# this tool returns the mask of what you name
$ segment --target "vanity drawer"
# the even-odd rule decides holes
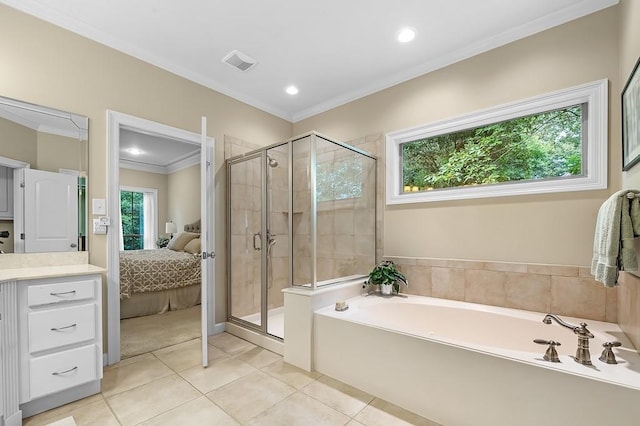
[[[97,349],[96,344],[82,347],[56,353],[55,354],[32,358],[29,363],[30,371],[30,377],[29,381],[30,389],[30,398],[33,399],[79,385],[97,379]]]
[[[96,305],[92,303],[83,305],[61,307],[49,310],[34,312],[29,312],[28,316],[29,338],[29,353],[45,350],[94,339],[96,336]]]
[[[27,301],[29,307],[34,306],[64,302],[95,298],[96,284],[96,280],[77,280],[79,281],[64,282],[49,284],[37,285],[29,286],[27,290]]]

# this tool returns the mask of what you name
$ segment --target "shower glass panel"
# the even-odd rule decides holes
[[[290,286],[288,269],[290,252],[289,245],[289,191],[288,154],[289,146],[287,144],[271,148],[266,151],[266,208],[267,212],[266,223],[266,251],[265,255],[266,277],[267,333],[280,338],[284,338],[284,296],[281,290]]]
[[[230,164],[228,170],[228,177],[231,191],[229,215],[230,254],[231,266],[228,272],[230,281],[229,308],[230,315],[247,322],[249,326],[261,328],[262,324],[262,264],[261,219],[263,207],[263,193],[261,168],[262,156],[258,155],[240,162]]]
[[[375,259],[375,160],[325,138],[317,137],[315,149],[316,155],[315,197],[316,223],[316,249],[317,269],[316,279],[317,285],[325,285],[330,283],[368,274]]]
[[[314,259],[312,251],[313,246],[312,237],[311,210],[312,212],[311,199],[312,195],[311,186],[311,144],[313,136],[308,136],[295,140],[292,146],[292,164],[293,178],[292,183],[293,211],[292,224],[293,258],[292,267],[293,285],[309,285],[313,280],[312,275]]]
[[[375,264],[376,218],[376,159],[363,151],[312,132],[308,134],[227,160],[228,250],[228,315],[229,321],[284,340],[284,300],[282,289],[293,286],[310,289],[367,275]]]

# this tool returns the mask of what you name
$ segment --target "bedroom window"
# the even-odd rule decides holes
[[[583,85],[493,108],[457,118],[387,134],[387,204],[393,204],[557,192],[588,190],[606,188],[607,142],[607,80]]]
[[[121,187],[120,194],[120,203],[121,221],[120,250],[132,250],[151,249],[155,248],[155,243],[157,232],[157,189],[129,187]]]

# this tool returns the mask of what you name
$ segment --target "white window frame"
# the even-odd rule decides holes
[[[143,246],[145,250],[151,249],[155,249],[155,243],[157,239],[158,219],[158,190],[154,188],[149,188],[129,186],[120,186],[120,191],[143,193],[143,205],[145,221],[144,226],[144,239]],[[122,230],[123,229],[122,224],[120,225],[121,239],[120,250],[124,249]],[[145,219],[152,218],[152,223]]]
[[[608,79],[593,82],[475,112],[455,118],[392,132],[386,135],[386,204],[399,204],[533,194],[594,190],[607,188],[608,144]],[[532,180],[465,187],[457,187],[427,191],[406,193],[402,192],[401,144],[409,142],[500,122],[520,117],[585,103],[587,107],[586,149],[583,161],[586,175],[564,179]]]

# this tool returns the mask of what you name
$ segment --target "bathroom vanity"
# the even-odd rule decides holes
[[[0,268],[0,426],[21,425],[23,418],[99,392],[102,372],[102,274],[104,269],[84,263],[55,266]]]

